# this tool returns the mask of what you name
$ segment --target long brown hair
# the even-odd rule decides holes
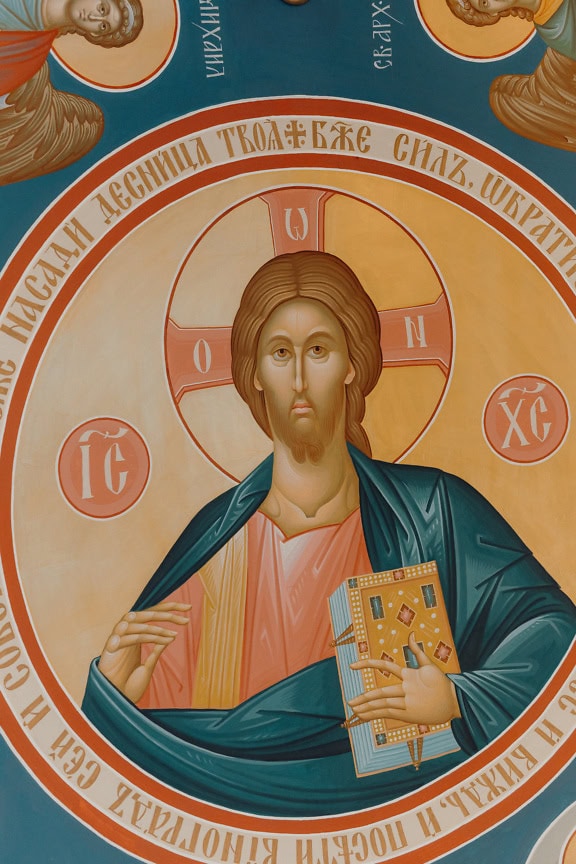
[[[262,328],[274,310],[285,302],[300,298],[320,302],[334,314],[344,331],[350,360],[355,371],[354,379],[346,386],[346,439],[366,454],[371,455],[369,439],[361,424],[365,413],[365,398],[376,385],[382,369],[382,357],[380,343],[380,324],[377,310],[352,270],[339,258],[328,253],[315,251],[303,251],[278,256],[265,263],[250,280],[244,292],[233,324],[231,340],[233,381],[240,395],[248,405],[257,423],[270,438],[271,434],[263,392],[256,389],[254,382],[257,363],[257,349]]]

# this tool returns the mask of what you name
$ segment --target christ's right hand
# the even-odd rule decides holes
[[[190,620],[182,614],[190,610],[191,604],[169,602],[165,602],[141,611],[127,613],[115,626],[106,643],[99,661],[99,669],[106,678],[129,699],[135,703],[142,697],[148,686],[157,663],[164,649],[172,643],[177,635],[177,630],[167,629],[165,625],[183,626]],[[154,646],[143,664],[141,657],[141,645]]]

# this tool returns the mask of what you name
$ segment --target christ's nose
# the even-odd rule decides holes
[[[301,393],[307,386],[305,376],[305,371],[303,359],[301,355],[297,352],[294,363],[294,373],[293,388],[297,393]]]

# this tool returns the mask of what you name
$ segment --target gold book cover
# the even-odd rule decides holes
[[[419,659],[408,643],[412,632],[419,649],[447,675],[460,672],[457,653],[446,609],[436,562],[432,561],[379,573],[371,573],[346,580],[331,598],[330,605],[339,673],[357,776],[411,764],[418,768],[422,761],[459,749],[448,722],[433,724],[412,723],[391,717],[377,718],[365,721],[356,715],[348,702],[361,694],[380,689],[383,697],[398,684],[399,678],[388,664],[410,669],[419,668]],[[382,660],[379,668],[350,669],[350,662]]]

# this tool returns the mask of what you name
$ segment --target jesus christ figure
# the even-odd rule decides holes
[[[240,484],[206,506],[185,529],[131,611],[117,623],[91,673],[83,709],[112,742],[153,773],[184,790],[228,806],[279,815],[333,813],[379,803],[440,775],[492,740],[529,704],[557,665],[575,632],[575,609],[499,514],[467,484],[436,469],[374,462],[363,423],[365,400],[382,372],[378,313],[353,272],[337,257],[321,252],[301,252],[273,258],[256,273],[245,290],[232,330],[232,365],[234,385],[273,444],[273,454]],[[404,668],[377,658],[365,662],[396,677],[396,686],[372,690],[350,703],[359,719],[390,718],[421,724],[451,723],[457,751],[424,764],[417,774],[412,767],[358,779],[354,774],[333,654],[327,599],[345,578],[415,564],[430,560],[436,559],[462,672],[448,677],[409,635],[418,668]]]

